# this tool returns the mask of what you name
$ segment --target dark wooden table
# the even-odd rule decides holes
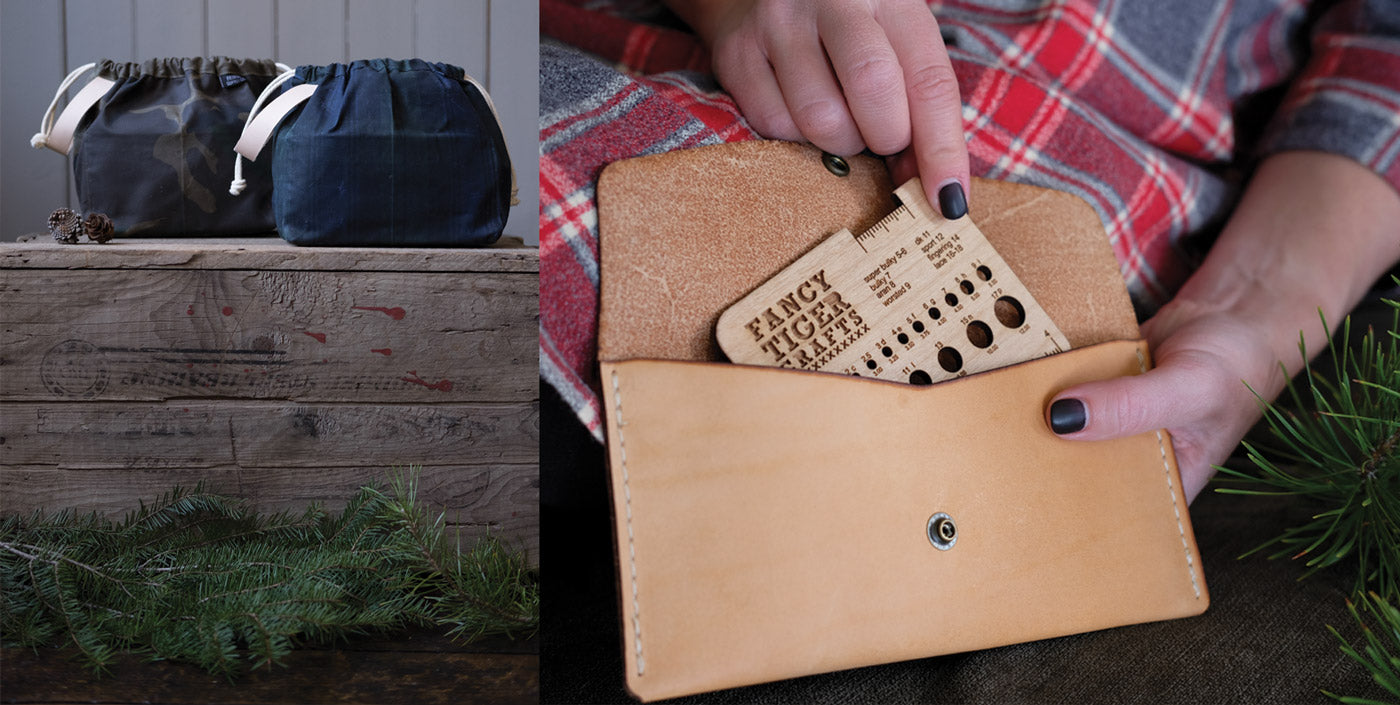
[[[360,637],[331,648],[307,648],[292,652],[281,665],[244,671],[231,681],[188,664],[144,661],[136,656],[119,656],[106,674],[98,674],[72,658],[73,650],[0,648],[0,703],[169,703],[194,704],[345,703],[430,705],[434,703],[538,703],[538,639],[494,638],[462,645],[433,632],[423,631],[382,637]]]

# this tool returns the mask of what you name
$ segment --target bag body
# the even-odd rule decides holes
[[[274,61],[210,57],[153,59],[138,63],[103,61],[97,65],[98,76],[114,83],[76,130],[71,151],[76,189],[83,211],[107,213],[119,234],[147,236],[225,236],[272,232],[273,228],[270,170],[267,165],[253,166],[254,189],[236,199],[226,189],[234,162],[233,147],[241,131],[243,120],[260,93],[280,71]]]
[[[455,246],[492,244],[502,234],[513,196],[511,167],[500,125],[486,93],[457,66],[414,60],[375,59],[323,66],[300,66],[287,85],[315,84],[315,90],[298,111],[278,127],[272,152],[273,206],[278,231],[287,241],[301,245]]]

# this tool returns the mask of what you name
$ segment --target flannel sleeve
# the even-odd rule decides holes
[[[1316,150],[1346,156],[1370,168],[1400,192],[1400,3],[1395,0],[1345,0],[1327,11],[1317,22],[1312,38],[1312,55],[1292,84],[1263,141],[1260,156],[1288,150]]]

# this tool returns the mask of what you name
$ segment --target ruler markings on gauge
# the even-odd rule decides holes
[[[895,193],[903,205],[858,235],[844,229],[832,235],[722,313],[716,331],[720,346],[733,362],[834,372],[912,383],[926,383],[996,368],[1070,349],[1067,340],[968,216],[951,221],[942,218],[926,200],[917,178],[899,187]]]

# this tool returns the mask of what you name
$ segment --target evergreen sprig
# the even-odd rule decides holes
[[[1361,664],[1371,672],[1376,683],[1400,700],[1400,609],[1388,603],[1375,593],[1359,597],[1363,607],[1359,610],[1354,602],[1348,601],[1348,609],[1362,629],[1363,642],[1360,648],[1354,647],[1335,629],[1329,626],[1329,630],[1342,644],[1342,650],[1348,657]],[[1387,705],[1383,701],[1347,696],[1340,696],[1327,692],[1326,694],[1349,705]],[[1367,616],[1375,620],[1375,629],[1368,625]]]
[[[480,540],[463,552],[459,536],[455,542],[448,539],[444,514],[431,515],[424,506],[411,500],[417,495],[417,476],[398,476],[391,481],[392,501],[388,503],[389,517],[396,527],[394,549],[415,557],[427,571],[414,586],[415,593],[428,603],[435,624],[451,627],[449,635],[470,640],[493,634],[511,634],[536,628],[540,603],[538,585],[519,556],[505,551],[496,540]]]
[[[334,515],[314,505],[301,513],[257,514],[242,501],[205,491],[202,485],[188,491],[177,488],[117,522],[98,516],[63,512],[0,520],[0,632],[6,645],[75,647],[87,663],[100,670],[120,651],[195,663],[213,672],[233,676],[245,660],[255,667],[276,663],[297,645],[413,625],[444,625],[463,640],[494,634],[532,633],[538,623],[538,584],[521,555],[489,536],[465,551],[446,539],[446,516],[432,513],[417,500],[417,473],[393,474],[387,490],[364,486]]]
[[[1327,567],[1350,562],[1356,567],[1355,592],[1377,591],[1386,601],[1400,598],[1400,331],[1400,303],[1387,301],[1394,309],[1391,329],[1382,337],[1370,328],[1358,346],[1331,343],[1332,371],[1326,377],[1309,367],[1286,387],[1291,406],[1261,401],[1273,445],[1267,449],[1246,442],[1244,446],[1254,471],[1218,468],[1233,486],[1217,488],[1217,492],[1253,495],[1294,495],[1308,501],[1319,510],[1308,520],[1246,554],[1275,547],[1270,557],[1306,558],[1305,577]],[[1343,324],[1341,340],[1350,339],[1350,319]],[[1307,350],[1300,342],[1300,351],[1307,360]]]
[[[1343,653],[1369,671],[1380,686],[1400,699],[1400,611],[1394,603],[1400,599],[1400,301],[1385,301],[1393,310],[1390,326],[1383,337],[1369,328],[1358,346],[1329,342],[1333,368],[1325,377],[1307,365],[1299,380],[1289,381],[1287,391],[1291,406],[1260,400],[1274,445],[1266,448],[1244,443],[1253,471],[1218,468],[1233,486],[1218,488],[1218,493],[1298,496],[1319,509],[1310,519],[1245,554],[1276,548],[1269,557],[1307,558],[1303,578],[1330,566],[1351,563],[1356,570],[1354,595],[1363,608],[1348,600],[1348,609],[1362,630],[1363,644],[1355,647],[1331,626],[1327,628],[1340,641]],[[1339,701],[1360,705],[1380,705],[1380,701],[1326,693]],[[1351,340],[1350,321],[1343,322],[1340,341]],[[1300,352],[1307,361],[1307,348],[1300,342]],[[1375,629],[1368,625],[1368,617],[1376,622]]]

